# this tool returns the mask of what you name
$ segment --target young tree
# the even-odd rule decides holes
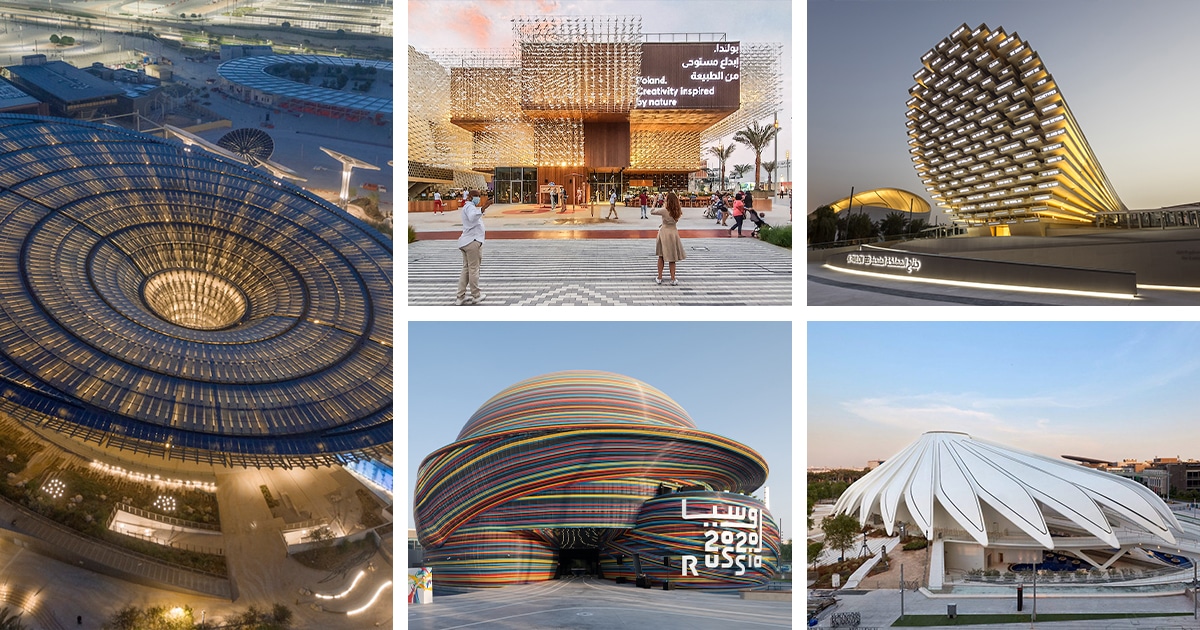
[[[756,120],[748,127],[734,134],[733,139],[738,142],[752,149],[755,154],[755,189],[759,183],[759,175],[761,164],[761,154],[780,130],[772,125],[760,126]]]
[[[818,541],[814,542],[807,543],[807,561],[810,566],[815,566],[825,546],[823,542]]]
[[[840,556],[845,557],[845,550],[852,546],[862,528],[857,519],[847,514],[838,514],[825,517],[822,521],[822,529],[825,535],[825,543],[829,548],[838,550]]]
[[[752,167],[748,164],[741,164],[732,166],[732,171],[731,178],[735,180],[741,180],[745,175]]]
[[[767,188],[769,189],[773,188],[773,174],[779,164],[775,161],[762,162],[762,167],[768,176]]]
[[[717,158],[719,162],[719,167],[721,178],[721,189],[725,189],[725,168],[726,162],[732,155],[735,150],[734,146],[725,147],[722,143],[716,146],[708,147],[706,150],[709,154]]]

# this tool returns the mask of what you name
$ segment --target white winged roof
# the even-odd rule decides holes
[[[951,521],[982,545],[988,545],[987,522],[1000,518],[1006,520],[1004,529],[1017,529],[1047,548],[1055,548],[1046,520],[1047,508],[1113,547],[1120,547],[1119,533],[1109,521],[1116,520],[1136,533],[1148,533],[1174,545],[1180,525],[1164,502],[1148,488],[1126,478],[952,432],[929,432],[850,486],[837,501],[834,513],[848,513],[864,524],[872,514],[879,514],[889,535],[898,521],[908,521],[932,541],[936,522],[943,527]]]

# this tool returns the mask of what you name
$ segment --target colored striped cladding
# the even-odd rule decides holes
[[[655,580],[669,580],[679,586],[698,588],[732,588],[753,586],[767,582],[777,570],[780,540],[778,527],[761,502],[752,497],[732,493],[686,492],[662,496],[645,502],[638,517],[635,528],[602,550],[601,564],[606,577],[623,577],[635,579],[632,555],[639,554],[641,571]],[[728,515],[732,509],[763,515],[757,528],[744,526],[754,522],[747,517],[736,519],[683,519],[685,501],[688,515],[717,512]],[[685,570],[685,559],[689,556],[694,559],[695,571]]]
[[[1018,35],[981,25],[972,31],[965,23],[921,57],[922,68],[913,76],[916,83],[909,91],[907,122],[911,158],[931,197],[957,219],[976,225],[1039,221],[1080,224],[1093,222],[1098,212],[1125,210],[1079,127],[1058,86],[1038,54]]]
[[[574,371],[549,374],[517,383],[486,402],[470,419],[457,441],[426,456],[418,472],[414,506],[418,535],[439,585],[488,586],[552,579],[560,569],[557,558],[559,549],[594,549],[603,554],[622,549],[681,554],[703,534],[690,533],[675,546],[662,547],[651,544],[659,523],[638,534],[647,507],[671,504],[663,497],[724,496],[734,502],[754,500],[736,493],[752,492],[766,482],[767,466],[761,456],[743,444],[699,430],[681,407],[657,389],[628,377],[603,372]],[[774,565],[779,535],[770,517],[764,517],[764,531],[771,539],[768,566],[735,576],[725,569],[704,571],[681,582],[697,586],[736,586],[765,581]]]

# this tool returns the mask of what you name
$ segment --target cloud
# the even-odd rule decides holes
[[[460,28],[460,33],[464,34],[465,38],[473,43],[475,48],[486,48],[490,46],[491,34],[493,24],[492,20],[477,7],[472,6],[459,13],[458,21]]]
[[[559,10],[559,2],[556,0],[537,0],[536,5],[538,11],[542,13],[552,13]]]

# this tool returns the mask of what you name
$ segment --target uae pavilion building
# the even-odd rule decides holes
[[[436,585],[483,587],[542,581],[579,571],[614,579],[634,579],[638,574],[690,588],[738,588],[766,583],[776,570],[780,545],[779,527],[763,502],[748,494],[766,481],[768,469],[762,457],[748,446],[698,429],[686,412],[662,392],[636,379],[605,372],[575,371],[552,373],[518,382],[485,402],[468,421],[455,442],[428,455],[420,464],[414,497],[417,534]]]
[[[1042,232],[1034,223],[1092,225],[1101,213],[1126,211],[1089,145],[1056,82],[1037,52],[1017,34],[981,25],[971,30],[965,23],[921,57],[921,67],[915,74],[906,113],[911,158],[930,196],[955,219],[999,235]]]
[[[507,49],[409,51],[409,197],[432,186],[483,187],[492,182],[496,201],[532,203],[547,180],[564,187],[567,199],[607,200],[610,190],[623,194],[630,186],[686,191],[690,174],[703,170],[702,148],[778,111],[782,103],[781,44],[728,41],[722,33],[644,33],[640,16],[569,17],[514,17],[514,47]]]

